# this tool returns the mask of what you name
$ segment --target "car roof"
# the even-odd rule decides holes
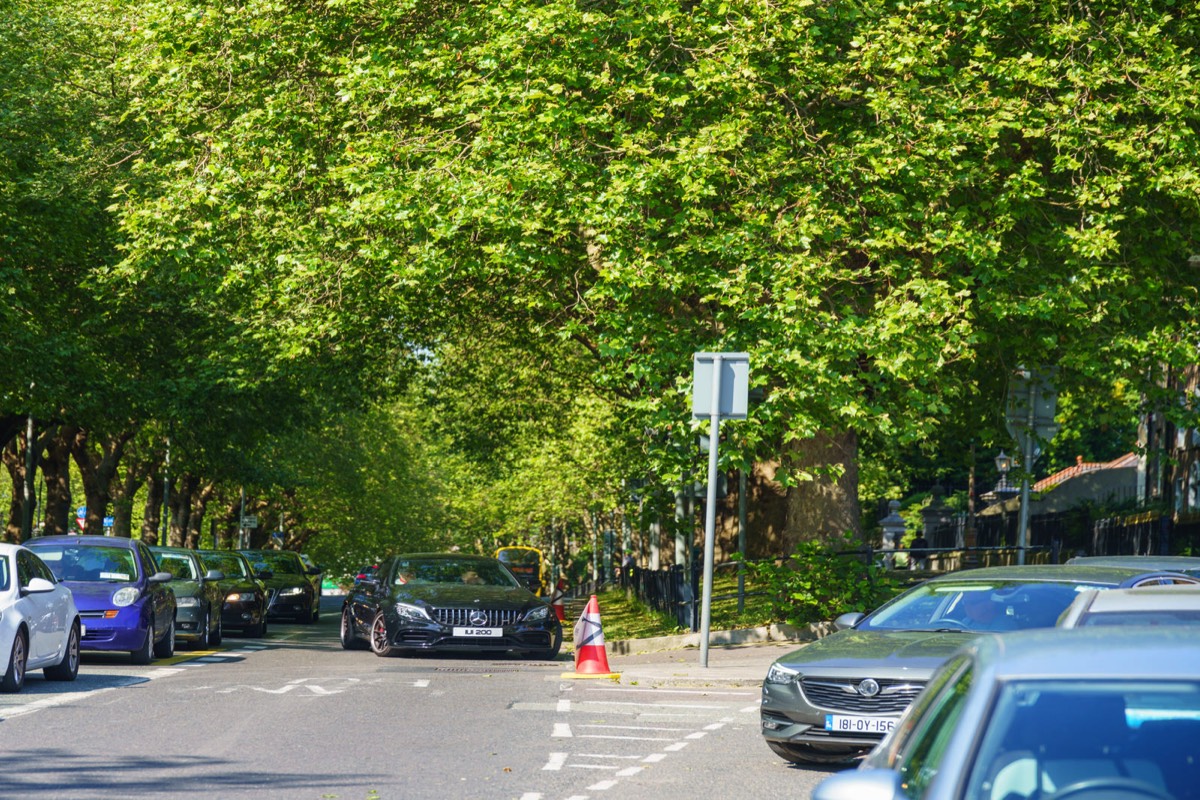
[[[151,551],[157,553],[168,553],[191,554],[195,554],[198,552],[189,548],[182,547],[160,546],[150,546]]]
[[[1085,615],[1102,613],[1180,610],[1200,610],[1200,586],[1176,585],[1164,585],[1132,588],[1115,589],[1097,592],[1088,605]]]
[[[1166,570],[1190,572],[1195,571],[1200,571],[1200,557],[1188,556],[1126,555],[1117,555],[1113,556],[1074,556],[1065,563],[1069,565],[1134,566],[1149,570]]]
[[[986,635],[972,641],[965,649],[974,653],[991,682],[1024,679],[1044,680],[1065,679],[1179,679],[1196,680],[1200,654],[1200,640],[1193,628],[1156,627],[1151,629],[1101,627],[1074,629],[1045,629]]]
[[[1118,586],[1128,580],[1143,575],[1169,573],[1169,570],[1149,569],[1137,566],[1122,566],[1079,564],[1063,565],[1038,564],[989,567],[957,571],[930,578],[929,583],[1011,580],[1073,582],[1088,584]]]
[[[475,554],[438,552],[425,552],[421,553],[409,553],[399,554],[394,557],[397,559],[412,559],[416,558],[429,559],[441,559],[470,560],[482,562],[496,562],[498,559],[492,557]]]
[[[38,537],[31,539],[23,544],[27,547],[33,547],[39,544],[81,544],[87,546],[101,546],[105,545],[118,547],[133,548],[136,540],[130,538],[114,536],[94,535],[80,534],[82,535],[65,535]]]

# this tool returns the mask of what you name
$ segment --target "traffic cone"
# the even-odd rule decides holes
[[[564,598],[566,586],[566,581],[560,578],[556,585],[551,601],[551,606],[556,617],[561,622],[565,621],[565,609]]]
[[[607,660],[597,596],[592,595],[582,615],[574,627],[575,671],[563,673],[561,677],[565,679],[578,678],[599,678],[618,679],[620,674],[611,672]]]

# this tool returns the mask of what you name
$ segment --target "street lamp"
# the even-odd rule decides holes
[[[1000,479],[993,491],[999,496],[1010,490],[1007,480],[1007,475],[1013,465],[1013,459],[1001,450],[999,454],[995,459],[995,464],[997,469],[1000,474]]]

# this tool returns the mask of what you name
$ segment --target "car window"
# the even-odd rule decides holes
[[[914,718],[916,725],[898,764],[908,797],[914,800],[924,797],[938,774],[945,752],[956,735],[962,735],[956,728],[966,703],[967,695],[975,672],[968,663],[962,670],[954,674],[952,679],[931,703],[926,713]]]
[[[90,582],[129,582],[137,579],[138,573],[133,552],[127,548],[102,545],[55,545],[37,546],[36,552],[58,580]]]
[[[35,577],[40,577],[56,584],[56,579],[53,573],[41,559],[35,554],[31,552],[24,553],[29,559],[30,565]]]
[[[158,569],[169,572],[177,580],[195,580],[199,577],[196,573],[192,560],[185,555],[172,553],[154,553]]]
[[[856,626],[859,630],[926,630],[957,629],[981,631],[999,631],[1054,627],[1063,611],[1069,606],[1079,592],[1092,588],[1107,587],[1048,581],[1027,582],[998,580],[994,581],[931,581],[913,588],[878,609]]]
[[[6,556],[0,556],[0,591],[7,591],[10,587],[11,576],[10,559]]]
[[[253,554],[247,557],[254,563],[257,569],[259,564],[264,565],[266,569],[278,574],[304,574],[303,564],[294,552],[281,551],[269,552],[264,551]]]
[[[925,689],[905,711],[893,730],[881,743],[877,754],[872,754],[872,760],[879,766],[894,768],[901,752],[906,749],[919,721],[926,716],[928,708],[939,701],[945,687],[960,676],[964,669],[968,668],[970,662],[967,656],[961,655],[953,658],[935,672]]]
[[[222,572],[228,577],[245,577],[249,575],[248,569],[244,560],[232,553],[201,553],[200,557],[204,566],[207,570],[218,570]]]
[[[993,800],[1011,796],[1049,796],[1088,777],[1095,780],[1097,798],[1103,781],[1135,781],[1147,787],[1138,796],[1190,796],[1196,742],[1200,740],[1200,680],[1148,681],[1115,677],[1101,681],[1015,681],[1002,685],[967,782],[967,796]]]
[[[17,585],[22,588],[28,586],[30,580],[34,575],[31,567],[30,560],[25,552],[17,551],[17,574],[18,578]],[[7,558],[3,560],[7,563]]]
[[[416,584],[457,584],[508,587],[520,586],[515,578],[497,561],[478,559],[437,558],[433,559],[398,559],[389,579],[393,585]]]

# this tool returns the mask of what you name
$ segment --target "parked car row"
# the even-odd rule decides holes
[[[28,669],[42,669],[51,680],[73,680],[78,672],[81,650],[128,652],[134,665],[172,656],[179,641],[201,648],[219,644],[228,629],[253,637],[265,635],[269,618],[281,618],[312,623],[319,615],[321,569],[312,563],[305,564],[296,553],[264,550],[211,551],[149,546],[139,540],[104,536],[74,535],[36,538],[23,545],[0,544],[0,653],[8,656],[0,691],[20,691]]]
[[[825,779],[811,795],[820,800],[1200,800],[1200,629],[1200,561],[1163,563],[1144,557],[1105,564],[1094,560],[1063,566],[1024,566],[961,571],[925,581],[867,615],[847,614],[837,620],[838,632],[774,661],[763,684],[762,733],[769,747],[785,759],[799,763],[850,763],[861,758],[858,769]]]

